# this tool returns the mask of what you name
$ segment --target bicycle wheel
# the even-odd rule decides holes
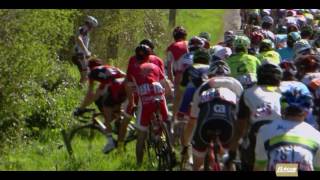
[[[171,171],[176,164],[176,160],[175,155],[173,151],[173,148],[170,142],[169,131],[167,127],[164,123],[161,123],[161,127],[162,131],[160,138],[157,145],[159,146],[157,147],[159,152],[158,157],[159,155],[159,162],[158,169],[161,170],[169,170]]]
[[[106,132],[97,126],[97,125],[91,123],[86,125],[78,126],[73,128],[67,132],[64,130],[62,131],[63,139],[67,149],[68,153],[71,157],[75,158],[75,155],[83,156],[87,156],[93,153],[102,153],[101,151],[104,146],[106,142]]]
[[[148,136],[147,141],[145,146],[146,152],[147,150],[148,164],[148,169],[151,170],[155,170],[157,167],[158,159],[157,154],[158,154],[157,150],[159,149],[155,148],[156,147],[156,143],[152,133],[149,128]]]

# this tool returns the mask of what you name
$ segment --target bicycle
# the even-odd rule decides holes
[[[80,136],[81,138],[81,135],[88,139],[90,143],[89,144],[89,149],[93,148],[92,147],[93,139],[96,133],[102,137],[105,138],[107,133],[106,131],[106,127],[101,120],[97,117],[102,115],[102,113],[97,113],[95,109],[84,109],[82,114],[78,119],[80,123],[83,123],[81,125],[77,125],[71,128],[68,132],[64,129],[61,131],[64,143],[67,150],[69,156],[74,158],[74,150],[73,146],[76,142],[75,137]],[[135,128],[132,122],[128,125],[128,135],[124,143],[124,145],[132,141],[137,138],[136,137]],[[120,114],[117,118],[116,122],[122,119],[123,118]],[[112,131],[117,134],[118,128],[116,128]],[[91,116],[85,116],[83,115],[87,113],[91,113]],[[104,145],[98,142],[97,142],[101,147]],[[115,141],[116,143],[116,148],[117,146],[117,141]]]
[[[169,133],[167,125],[162,121],[160,119],[160,99],[155,99],[157,109],[154,113],[154,117],[151,121],[151,123],[148,129],[147,141],[146,146],[148,158],[152,166],[156,163],[157,163],[157,169],[161,171],[167,170],[171,171],[175,165],[176,163],[175,155],[173,151],[172,146],[170,142]],[[154,163],[155,158],[157,162],[155,162]]]

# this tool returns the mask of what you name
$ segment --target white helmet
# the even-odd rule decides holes
[[[306,49],[310,49],[312,48],[308,41],[303,39],[302,39],[298,41],[294,44],[294,48],[293,48],[296,55],[297,55],[303,51],[308,50]]]
[[[86,22],[90,23],[93,27],[97,27],[98,26],[98,22],[97,19],[92,16],[87,16]]]

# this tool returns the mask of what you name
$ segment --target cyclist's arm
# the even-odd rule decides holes
[[[86,96],[85,97],[80,106],[81,110],[82,109],[88,106],[94,101],[100,97],[103,92],[103,89],[99,88],[98,87],[95,93],[94,92],[94,82],[93,80],[89,80],[89,84]]]
[[[80,35],[79,33],[77,37],[76,35],[76,42],[79,46],[86,54],[84,55],[89,56],[90,54],[90,53],[86,46],[85,47],[82,37],[81,33]]]
[[[169,50],[167,53],[167,68],[168,66],[167,73],[168,77],[171,82],[174,82],[173,73],[173,63],[174,59],[173,55]]]
[[[266,167],[268,160],[264,147],[263,134],[264,128],[261,128],[258,133],[256,142],[255,153],[255,159],[254,170],[257,171],[262,171],[266,170]]]

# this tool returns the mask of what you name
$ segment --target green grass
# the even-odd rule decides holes
[[[178,10],[177,12],[178,14],[176,23],[177,25],[181,25],[185,27],[188,33],[188,38],[191,38],[192,36],[199,35],[200,32],[209,32],[211,35],[211,40],[212,44],[215,44],[223,34],[223,29],[224,25],[223,21],[224,11],[226,10],[210,9],[189,9],[185,10]]]
[[[95,170],[110,171],[114,170],[129,171],[136,171],[155,170],[155,168],[148,166],[146,162],[142,167],[138,168],[135,164],[135,140],[127,145],[127,151],[123,153],[119,153],[118,151],[114,151],[107,155],[104,155],[101,151],[106,142],[105,137],[99,137],[95,138],[91,149],[88,148],[88,140],[84,139],[77,139],[75,151],[77,156],[75,160],[70,159],[63,145],[62,138],[58,137],[45,141],[38,141],[34,140],[27,144],[24,142],[14,146],[15,147],[7,147],[4,151],[8,153],[0,155],[0,170],[38,170],[43,171],[70,170],[74,171],[81,170]],[[176,25],[182,25],[188,30],[188,38],[198,34],[203,31],[211,32],[212,44],[218,41],[223,33],[223,20],[224,10],[178,10],[177,22]],[[61,108],[68,108],[72,109],[76,99],[80,99],[82,98],[80,94],[84,93],[84,89],[66,89],[66,92],[57,100],[62,102]],[[74,79],[79,80],[79,75],[75,66],[71,66],[69,69],[69,74],[71,74]],[[163,58],[162,53],[158,51],[160,56]],[[146,155],[144,161],[144,162],[148,161]],[[48,136],[46,133],[46,137],[50,136],[50,132]]]

